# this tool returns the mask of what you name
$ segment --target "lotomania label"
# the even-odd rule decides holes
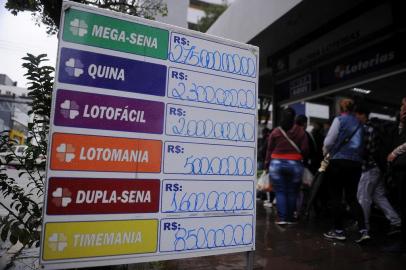
[[[54,124],[60,126],[65,126],[97,129],[147,133],[162,134],[163,130],[164,107],[164,103],[160,102],[120,97],[64,90],[57,90]]]
[[[44,238],[42,242],[43,247],[42,252],[43,260],[50,260],[67,259],[108,256],[147,253],[155,252],[157,248],[157,240],[158,220],[131,220],[129,221],[106,221],[84,222],[50,223],[46,223]]]
[[[160,181],[156,180],[108,179],[80,178],[50,178],[49,183],[49,193],[47,199],[47,214],[51,215],[70,214],[104,214],[127,213],[154,213],[159,211]]]
[[[85,171],[120,172],[133,172],[156,173],[160,172],[162,142],[155,140],[136,139],[112,137],[95,136],[74,134],[54,133],[52,143],[50,168],[54,170]]]
[[[158,96],[164,96],[166,83],[166,66],[140,61],[132,60],[118,57],[65,48],[62,48],[60,53],[59,76],[59,82],[65,83],[96,87]]]
[[[70,42],[131,53],[161,59],[167,59],[168,43],[169,32],[165,30],[136,23],[91,13],[81,11],[71,8],[65,12],[63,36],[63,40]]]

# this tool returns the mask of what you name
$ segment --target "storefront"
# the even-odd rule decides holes
[[[399,107],[401,98],[406,92],[403,87],[406,83],[406,54],[405,45],[406,17],[403,12],[406,8],[405,0],[365,0],[335,1],[331,0],[289,1],[290,8],[285,1],[272,0],[255,2],[258,7],[254,8],[245,7],[243,16],[255,18],[242,23],[237,9],[246,2],[237,0],[220,18],[209,31],[211,34],[224,36],[253,44],[260,47],[259,71],[260,75],[259,91],[260,89],[259,104],[271,98],[273,111],[271,119],[277,119],[280,108],[291,105],[299,113],[327,121],[336,114],[336,103],[340,97],[349,96],[368,104],[375,114],[383,118],[393,119]],[[272,18],[276,10],[284,11],[277,20],[269,21],[269,26],[259,28],[256,23],[266,21],[266,8]],[[238,34],[238,28],[256,31],[256,33]],[[273,125],[278,124],[273,120]]]
[[[394,119],[402,97],[406,95],[403,86],[406,82],[406,62],[405,39],[400,35],[395,35],[381,41],[325,64],[321,64],[302,74],[275,84],[274,97],[278,107],[291,106],[299,113],[304,114],[310,117],[328,120],[336,113],[336,102],[341,96],[351,97],[370,106],[375,116],[386,119]],[[312,107],[314,111],[315,105],[321,105],[328,106],[328,110],[318,109],[315,113],[311,113]]]
[[[341,24],[323,35],[298,48],[274,55],[268,58],[268,63],[271,67],[274,82],[272,86],[273,92],[274,108],[292,107],[300,114],[305,114],[309,117],[322,122],[326,122],[337,114],[337,102],[340,97],[350,97],[369,106],[374,117],[390,120],[395,120],[401,99],[406,96],[406,92],[403,86],[406,82],[406,42],[403,19],[396,17],[396,1],[375,1],[374,5],[363,5],[363,13],[359,12],[359,16],[349,20],[343,20]],[[274,110],[274,117],[278,115],[278,110]],[[346,12],[352,14],[351,10]]]

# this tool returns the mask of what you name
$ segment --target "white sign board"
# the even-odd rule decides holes
[[[50,140],[47,173],[47,190],[44,205],[44,219],[41,247],[41,264],[47,269],[55,269],[135,263],[251,251],[255,249],[255,191],[257,126],[258,48],[188,30],[118,13],[98,9],[70,2],[64,2],[59,39],[58,57],[52,105]]]

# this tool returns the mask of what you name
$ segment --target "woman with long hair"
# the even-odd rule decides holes
[[[303,165],[302,161],[308,152],[308,140],[304,128],[294,124],[295,118],[295,111],[289,108],[282,111],[279,127],[274,129],[269,138],[265,165],[265,169],[269,169],[270,174],[276,196],[278,215],[278,219],[275,224],[282,225],[291,224],[295,222],[294,212],[296,211],[296,206],[297,198],[303,175]]]

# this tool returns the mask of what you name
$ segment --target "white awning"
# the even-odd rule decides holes
[[[302,1],[303,0],[235,0],[229,7],[210,28],[206,33],[245,43],[249,42],[253,38],[286,13]]]

